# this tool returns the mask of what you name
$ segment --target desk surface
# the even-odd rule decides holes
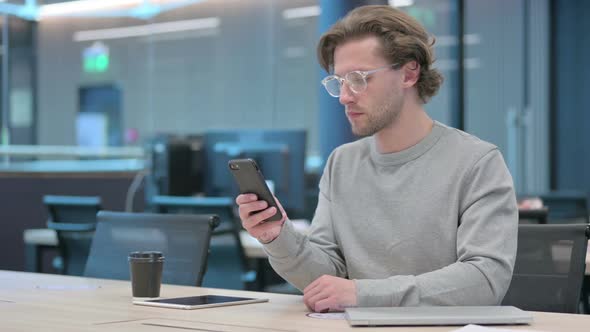
[[[130,282],[8,271],[0,271],[0,329],[14,331],[172,331],[186,330],[205,331],[331,331],[352,330],[345,320],[324,320],[306,317],[307,311],[301,296],[201,288],[196,287],[163,285],[161,293],[165,297],[172,297],[211,294],[219,294],[270,298],[270,302],[264,303],[195,310],[168,309],[133,305],[131,299]],[[582,315],[543,313],[534,313],[534,323],[530,326],[515,326],[509,328],[519,330],[524,329],[578,332],[587,331],[590,324],[590,315]],[[356,328],[353,330],[372,331],[453,331],[459,327],[402,327],[398,328]]]

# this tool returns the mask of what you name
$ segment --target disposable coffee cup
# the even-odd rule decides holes
[[[130,272],[132,287],[132,294],[134,298],[155,298],[160,296],[160,288],[163,268],[164,258],[163,254],[161,252],[151,251],[143,251],[139,252],[131,252],[128,257],[130,268]]]

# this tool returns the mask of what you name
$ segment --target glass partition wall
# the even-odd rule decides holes
[[[318,156],[318,94],[322,93],[315,49],[319,35],[318,21],[321,10],[318,0],[227,0],[183,2],[184,6],[174,8],[175,0],[151,0],[155,7],[146,6],[144,1],[101,9],[81,16],[52,8],[37,13],[36,20],[23,14],[9,16],[8,52],[5,60],[10,70],[1,77],[7,77],[9,89],[2,94],[2,113],[3,143],[22,144],[101,146],[139,146],[160,133],[198,135],[209,129],[254,128],[307,130],[307,156]],[[463,129],[499,146],[506,159],[519,190],[538,191],[548,189],[548,179],[549,1],[411,0],[379,1],[396,6],[418,19],[438,39],[435,45],[436,65],[446,79],[439,93],[426,107],[430,115],[438,121]],[[82,1],[32,1],[45,6],[78,3]],[[25,4],[31,1],[12,1],[0,6],[1,10],[15,3]],[[97,1],[105,6],[118,1]]]
[[[308,131],[307,155],[317,155],[318,93],[321,93],[315,49],[319,34],[317,24],[321,10],[317,0],[253,0],[249,1],[224,0],[220,1],[198,1],[180,8],[163,11],[152,17],[134,15],[124,7],[82,15],[47,15],[30,24],[38,27],[35,38],[37,55],[34,65],[37,89],[33,99],[38,107],[34,142],[43,145],[102,145],[115,146],[138,145],[159,133],[197,134],[209,129],[232,128],[273,128],[304,129]],[[439,94],[427,107],[431,115],[441,122],[456,125],[459,101],[456,88],[458,73],[457,1],[418,0],[404,3],[393,3],[418,19],[437,36],[437,64],[447,79]]]
[[[36,101],[35,97],[36,79],[36,58],[35,37],[36,23],[31,21],[8,15],[1,15],[0,20],[0,88],[0,115],[0,145],[17,144],[34,144],[36,140]]]
[[[224,0],[220,1],[203,1],[178,9],[164,12],[147,20],[127,17],[111,18],[49,18],[39,21],[39,144],[75,144],[78,136],[91,129],[98,133],[106,131],[108,136],[103,140],[113,145],[137,144],[158,133],[193,134],[216,128],[302,128],[308,129],[310,152],[316,144],[317,84],[315,53],[317,11],[308,11],[316,5],[315,1],[292,1],[258,0],[250,1]],[[114,126],[120,137],[113,139],[108,133]],[[76,131],[76,123],[87,128],[81,133]],[[102,116],[84,114],[95,113],[105,110]]]

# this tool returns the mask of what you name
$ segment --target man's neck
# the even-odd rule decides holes
[[[389,126],[383,129],[374,135],[378,152],[382,154],[389,153],[400,152],[417,144],[429,134],[433,128],[434,122],[427,114],[421,105],[414,105],[414,107],[405,107],[400,113],[397,119]]]

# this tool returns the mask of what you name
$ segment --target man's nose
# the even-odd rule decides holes
[[[343,105],[351,104],[354,100],[354,94],[350,88],[348,86],[346,82],[344,82],[341,87],[340,90],[339,102]]]

